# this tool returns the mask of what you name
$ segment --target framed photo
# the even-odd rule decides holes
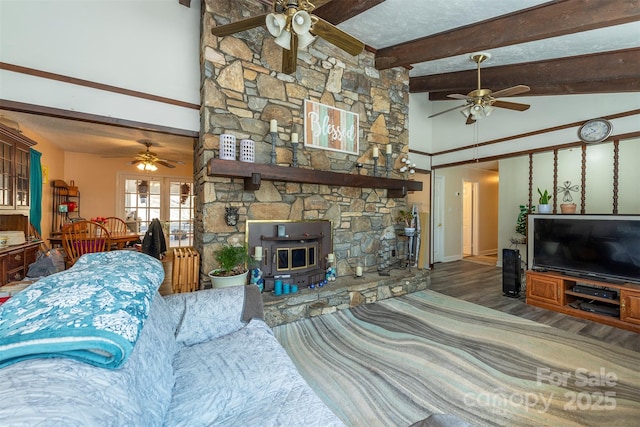
[[[311,147],[358,155],[359,151],[358,137],[359,133],[359,118],[358,114],[314,102],[305,99],[304,108],[304,143],[306,147]]]

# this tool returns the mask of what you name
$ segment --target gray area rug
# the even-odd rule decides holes
[[[536,426],[637,426],[640,419],[640,353],[614,346],[427,290],[404,296],[275,327],[274,332],[305,378],[319,395],[346,424],[354,426],[408,426],[435,413],[452,414],[473,425]]]

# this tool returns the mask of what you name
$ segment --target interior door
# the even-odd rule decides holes
[[[435,176],[433,196],[433,261],[434,263],[443,261],[444,244],[444,177],[439,176]]]
[[[473,182],[463,181],[463,248],[463,256],[469,256],[473,254],[473,202]]]

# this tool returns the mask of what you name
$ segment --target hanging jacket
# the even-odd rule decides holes
[[[142,252],[160,260],[166,251],[166,242],[160,221],[157,218],[152,220],[142,242]]]

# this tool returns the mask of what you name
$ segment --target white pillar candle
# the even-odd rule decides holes
[[[270,132],[277,132],[277,120],[275,119],[271,119],[270,122]]]
[[[357,266],[356,269],[356,275],[357,277],[361,277],[363,273],[363,268],[361,266]]]
[[[263,248],[260,246],[256,246],[255,249],[254,254],[254,258],[258,259],[262,259],[263,253]]]
[[[387,144],[386,147],[386,153],[388,154],[392,154],[392,148],[391,144]]]
[[[292,133],[291,136],[291,141],[292,143],[296,143],[300,142],[298,140],[298,134],[296,133]]]
[[[373,149],[373,157],[375,158],[379,157],[379,150],[377,146],[376,145]]]
[[[327,256],[327,260],[330,264],[331,263],[335,262],[335,257],[333,253],[329,253]]]

